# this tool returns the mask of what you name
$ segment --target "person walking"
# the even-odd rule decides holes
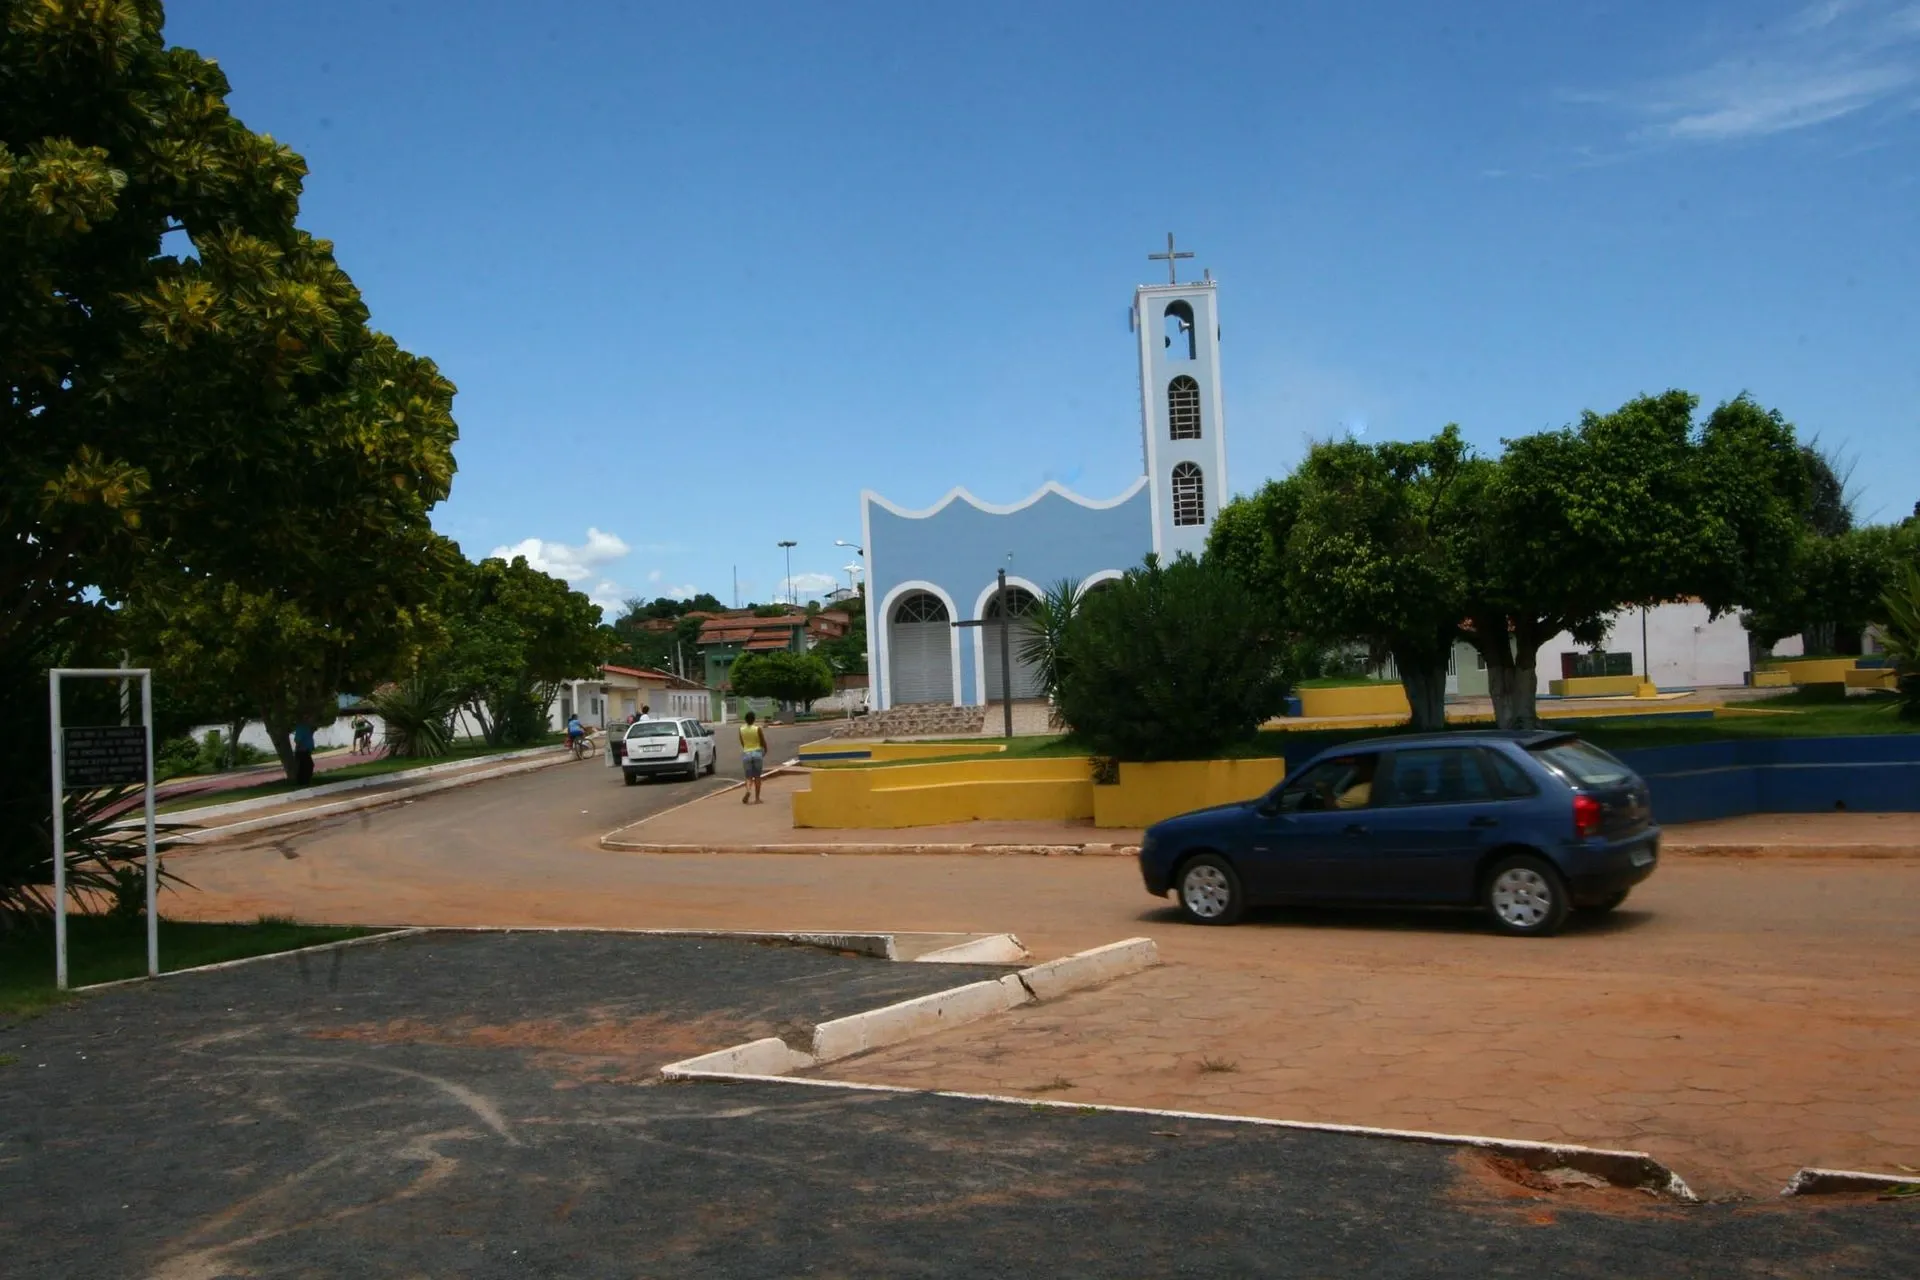
[[[313,754],[315,747],[314,732],[310,724],[303,721],[295,725],[292,734],[294,765],[294,782],[297,787],[305,787],[311,782],[314,772]]]
[[[765,730],[756,722],[755,712],[747,711],[739,730],[739,737],[743,755],[744,774],[746,782],[742,803],[762,803],[761,792],[766,746]]]

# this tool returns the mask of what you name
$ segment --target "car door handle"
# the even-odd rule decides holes
[[[1345,835],[1354,836],[1364,835],[1368,833],[1368,827],[1363,824],[1355,823],[1347,826],[1344,830]]]
[[[1470,819],[1468,826],[1475,828],[1488,828],[1497,827],[1501,821],[1497,817],[1486,815],[1479,815]]]

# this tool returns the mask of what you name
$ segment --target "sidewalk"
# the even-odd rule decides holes
[[[415,769],[272,795],[162,814],[162,822],[189,828],[177,838],[180,843],[199,844],[352,811],[373,808],[469,784],[572,762],[565,748],[539,747],[456,762],[430,763]]]
[[[892,829],[806,829],[793,827],[792,796],[809,785],[805,769],[771,774],[763,788],[764,804],[742,805],[738,788],[700,799],[605,834],[599,844],[606,849],[651,853],[936,854],[1134,855],[1141,841],[1141,830],[1095,828],[1090,821],[1030,821],[980,822]],[[1669,825],[1663,829],[1662,853],[1670,857],[1913,858],[1920,859],[1920,814],[1837,813],[1763,814],[1707,822]]]

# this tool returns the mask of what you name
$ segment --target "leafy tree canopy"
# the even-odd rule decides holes
[[[1271,644],[1267,610],[1221,567],[1184,556],[1165,564],[1150,556],[1144,566],[1081,597],[1060,648],[1060,716],[1097,752],[1127,760],[1205,758],[1226,744],[1251,738],[1261,723],[1282,710],[1290,681],[1281,655]]]

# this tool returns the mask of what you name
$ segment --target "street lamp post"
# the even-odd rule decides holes
[[[793,580],[791,570],[791,549],[797,545],[797,541],[789,540],[782,540],[776,545],[785,550],[786,556],[787,602],[790,607],[794,604]]]

